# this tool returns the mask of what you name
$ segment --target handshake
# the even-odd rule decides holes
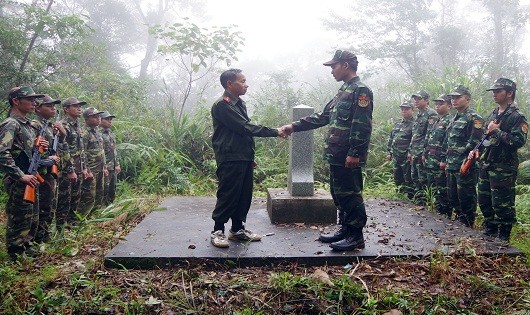
[[[292,124],[288,124],[276,129],[278,130],[278,137],[280,137],[284,139],[286,139],[294,132]]]

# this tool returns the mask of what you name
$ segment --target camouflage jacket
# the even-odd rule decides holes
[[[414,122],[414,117],[409,119],[403,119],[400,121],[395,123],[391,132],[387,145],[387,150],[394,160],[399,161],[406,160],[409,147],[412,136],[412,129]]]
[[[219,163],[230,161],[253,161],[255,153],[255,145],[253,137],[277,137],[279,132],[275,129],[259,125],[252,124],[247,114],[247,109],[243,100],[239,97],[235,98],[226,92],[212,105],[211,114],[213,122],[213,128],[212,145],[214,150],[216,162]]]
[[[484,120],[474,110],[469,107],[462,112],[455,115],[447,129],[447,134],[442,147],[442,153],[441,157],[442,161],[446,163],[446,170],[452,171],[456,171],[460,169],[462,163],[467,157],[470,151],[479,143],[483,133],[484,133]],[[477,166],[473,165],[472,168]]]
[[[53,139],[53,135],[54,137],[52,123],[48,121],[41,117],[37,116],[37,119],[31,121],[31,125],[34,129],[36,135],[39,135],[45,123],[47,124],[47,128],[45,132],[44,138],[49,142],[49,146],[47,151],[46,151],[42,154],[42,158],[46,159],[47,158],[53,154],[51,154]],[[42,175],[46,172],[48,171],[48,167],[40,167],[38,172]]]
[[[364,165],[367,160],[368,150],[372,129],[373,95],[371,89],[360,81],[359,77],[354,77],[351,81],[343,83],[337,94],[324,108],[322,112],[315,113],[298,121],[293,123],[293,128],[295,132],[309,130],[318,128],[330,124],[326,141],[326,148],[324,154],[324,159],[332,165],[337,165],[344,166],[347,156],[359,157],[360,161],[360,165]]]
[[[11,115],[2,122],[0,126],[0,137],[1,141],[0,146],[0,169],[5,175],[17,180],[21,178],[28,171],[33,148],[36,137],[34,130],[31,126],[31,122],[27,118],[16,115]]]
[[[115,170],[116,167],[120,167],[119,159],[117,155],[115,137],[110,128],[102,129],[101,135],[103,139],[104,145],[105,155],[107,170],[111,171]]]
[[[106,169],[106,164],[104,144],[103,138],[101,133],[98,127],[90,127],[85,125],[82,131],[82,137],[86,154],[86,163],[88,169],[92,172],[100,172]]]
[[[66,131],[66,135],[64,147],[68,155],[63,157],[64,161],[62,171],[66,173],[70,173],[75,171],[77,173],[81,173],[83,169],[86,169],[85,163],[85,155],[83,141],[81,134],[81,130],[78,121],[73,120],[67,116],[62,122],[63,125]]]
[[[437,112],[430,108],[427,108],[419,111],[413,126],[413,134],[409,148],[409,152],[414,156],[422,156],[425,146],[425,140],[428,133],[434,123],[437,119]]]
[[[439,118],[433,125],[430,131],[427,136],[425,145],[425,149],[423,155],[425,158],[425,167],[432,169],[439,169],[439,166],[442,159],[442,148],[448,126],[451,122],[451,116],[449,113]]]
[[[516,106],[510,105],[500,117],[500,128],[493,131],[489,138],[490,144],[483,152],[481,160],[483,168],[485,166],[516,171],[519,164],[517,149],[521,148],[527,141],[528,123],[525,117]],[[489,116],[486,121],[485,127],[492,121],[498,118],[498,107]]]

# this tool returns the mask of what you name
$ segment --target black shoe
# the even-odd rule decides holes
[[[499,229],[498,239],[503,242],[509,242],[510,240],[510,236],[512,228],[512,225],[501,225],[500,224]]]
[[[363,235],[362,234],[351,235],[340,241],[335,242],[330,244],[330,246],[333,250],[340,251],[349,251],[357,249],[364,249],[365,247],[365,243]]]
[[[342,240],[347,237],[348,233],[346,227],[342,226],[341,225],[340,229],[333,234],[330,233],[326,234],[321,234],[319,237],[319,241],[323,242],[324,243],[331,243],[336,242]]]
[[[484,226],[483,231],[483,235],[490,237],[497,237],[499,229],[497,224],[489,223],[485,223]]]

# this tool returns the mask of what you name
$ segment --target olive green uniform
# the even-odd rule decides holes
[[[363,186],[362,171],[361,167],[366,164],[372,129],[373,93],[369,87],[360,81],[360,77],[357,76],[343,84],[334,98],[324,107],[323,111],[311,115],[293,123],[293,130],[297,132],[315,129],[326,125],[330,125],[326,139],[326,147],[323,158],[330,164],[330,185],[332,197],[339,208],[339,219],[342,225],[356,231],[361,231],[366,224],[367,218],[362,192]],[[360,163],[359,167],[353,168],[344,167],[347,156],[359,158]]]
[[[387,145],[388,154],[392,157],[394,182],[398,188],[399,192],[406,194],[409,199],[413,199],[414,192],[411,175],[411,166],[407,158],[409,148],[412,135],[412,129],[414,122],[414,117],[409,119],[404,118],[400,121],[395,123],[392,129]]]
[[[4,173],[3,182],[4,187],[9,197],[5,207],[6,215],[6,245],[8,254],[13,258],[18,254],[22,254],[27,249],[28,249],[36,234],[38,225],[38,186],[35,190],[35,201],[36,205],[23,200],[26,184],[20,181],[21,177],[28,173],[32,151],[36,137],[36,135],[31,123],[27,118],[16,115],[12,115],[3,121],[0,127],[0,170]]]
[[[58,198],[56,214],[56,225],[61,229],[66,223],[75,224],[78,219],[75,213],[77,212],[81,194],[81,185],[83,181],[82,171],[85,167],[83,144],[79,122],[68,117],[61,121],[66,131],[65,145],[64,145],[65,155],[62,162],[61,176],[58,187]],[[77,181],[73,183],[67,178],[68,174],[73,172],[77,173]]]
[[[84,180],[81,186],[81,197],[79,205],[79,213],[84,216],[89,215],[92,210],[101,207],[103,200],[104,178],[104,171],[106,167],[105,153],[103,139],[98,127],[93,127],[85,126],[82,130],[82,136],[84,147],[87,168],[93,175],[93,180]]]
[[[511,105],[499,116],[497,107],[486,120],[487,124],[496,119],[500,119],[500,128],[493,131],[489,138],[490,145],[484,150],[480,161],[480,167],[478,189],[478,202],[484,218],[485,227],[489,229],[492,235],[507,238],[509,237],[512,225],[516,222],[515,199],[515,184],[519,162],[517,150],[525,144],[527,139],[528,125],[526,118],[515,105]]]
[[[472,227],[476,218],[477,196],[476,187],[478,174],[476,163],[472,165],[468,173],[464,175],[459,174],[462,163],[466,160],[469,153],[479,143],[484,131],[484,120],[474,110],[468,107],[454,116],[447,130],[447,135],[444,141],[442,152],[442,161],[446,162],[448,196],[450,207],[455,209],[456,213],[458,219],[467,226]]]

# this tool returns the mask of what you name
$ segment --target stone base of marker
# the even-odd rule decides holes
[[[314,196],[291,196],[287,189],[277,188],[272,189],[268,188],[267,209],[271,223],[275,224],[284,223],[303,223],[326,224],[337,224],[337,209],[329,192],[321,189],[315,190]]]

